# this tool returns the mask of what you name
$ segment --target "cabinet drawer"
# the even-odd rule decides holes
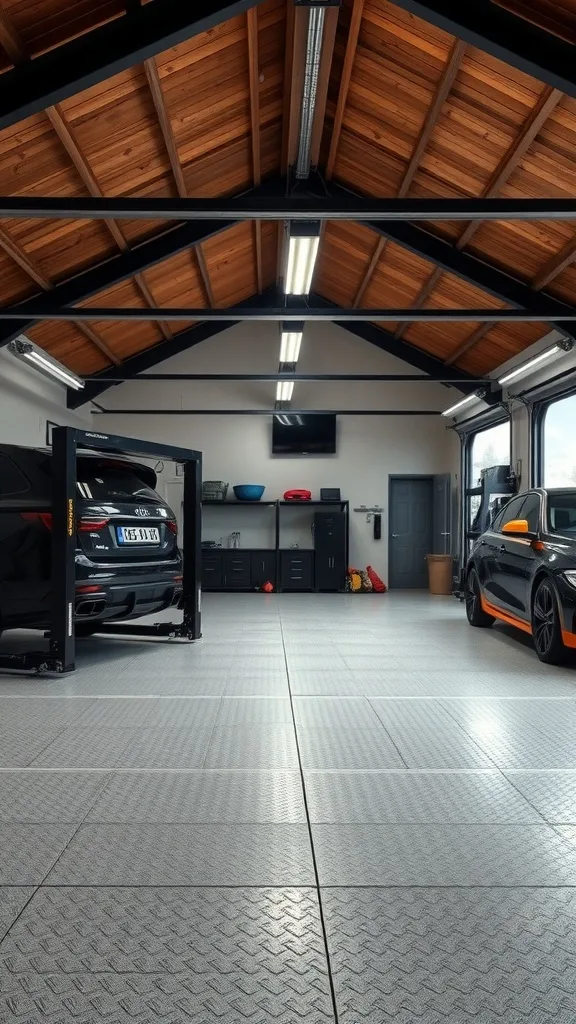
[[[304,551],[283,551],[281,555],[281,585],[283,589],[304,590],[312,590],[313,580],[313,553]]]
[[[223,568],[222,553],[215,554],[211,552],[203,551],[201,563],[201,584],[203,589],[221,589],[223,584]]]

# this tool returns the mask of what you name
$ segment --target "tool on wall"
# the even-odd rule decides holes
[[[366,517],[366,521],[368,524],[372,522],[372,517],[379,516],[381,521],[381,515],[383,512],[383,507],[379,506],[374,506],[370,507],[364,505],[357,508],[354,508],[354,512],[360,513],[364,513]]]

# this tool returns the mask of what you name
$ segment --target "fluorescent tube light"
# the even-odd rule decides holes
[[[476,392],[466,396],[450,407],[441,413],[444,416],[450,416],[472,402],[479,399],[480,397]]]
[[[276,401],[290,401],[292,397],[294,386],[294,381],[278,381],[276,393]]]
[[[47,356],[40,351],[30,342],[24,339],[12,342],[8,347],[10,352],[17,357],[29,361],[36,369],[60,383],[77,390],[85,388],[85,382],[57,361]]]
[[[281,337],[280,363],[294,364],[298,361],[303,335],[303,331],[286,331],[282,330]]]
[[[506,373],[503,377],[499,378],[498,383],[502,386],[507,384],[527,374],[559,353],[564,350],[561,345],[556,344],[523,364]]]
[[[321,222],[311,221],[313,222],[291,222],[289,229],[289,238],[288,259],[284,283],[284,290],[286,295],[307,295],[310,291],[319,247]]]

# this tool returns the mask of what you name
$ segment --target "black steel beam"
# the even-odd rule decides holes
[[[394,199],[377,199],[360,197],[350,193],[338,197],[294,195],[279,199],[251,196],[244,198],[196,199],[75,198],[43,197],[0,197],[0,218],[36,218],[88,220],[108,219],[197,221],[202,220],[291,220],[297,222],[316,220],[375,220],[391,222],[417,221],[526,220],[576,220],[576,201],[563,199],[507,199],[497,198],[475,199]]]
[[[538,309],[507,309],[377,308],[363,309],[332,306],[321,308],[303,306],[295,308],[282,307],[254,308],[243,306],[229,307],[225,309],[157,307],[150,308],[102,307],[63,307],[53,310],[47,301],[39,301],[33,306],[31,302],[27,311],[30,319],[61,321],[181,321],[199,322],[256,321],[285,323],[294,321],[317,322],[328,322],[338,319],[341,323],[362,322],[478,322],[488,323],[509,322],[550,322],[554,316],[558,322],[576,321],[576,309],[569,307],[558,315],[556,305],[541,301]],[[2,307],[0,311],[0,320],[16,319],[21,315],[18,307]]]
[[[334,374],[326,373],[314,374],[282,372],[263,374],[253,373],[237,374],[231,373],[201,373],[197,374],[181,373],[144,373],[139,375],[121,374],[117,372],[107,378],[109,383],[140,382],[205,382],[209,381],[224,382],[276,382],[280,381],[299,382],[385,382],[389,383],[410,382],[457,384],[461,382],[461,378],[449,373],[415,374]],[[470,378],[470,382],[476,382],[478,386],[486,384],[486,377]],[[85,377],[84,379],[88,384],[94,381],[94,377]]]
[[[258,0],[197,0],[187,3],[182,0],[157,0],[141,6],[139,10],[116,19],[5,73],[0,84],[0,129],[14,124],[72,96],[201,33],[255,6]]]
[[[166,409],[126,409],[104,408],[93,415],[170,416],[263,416],[270,417],[278,414],[278,409],[217,409],[213,408],[181,409],[170,408]],[[310,409],[295,409],[289,408],[290,415],[313,416],[317,415],[380,416],[407,416],[411,417],[436,416],[442,415],[442,410],[404,409],[329,409],[316,410]]]
[[[488,53],[494,57],[571,96],[576,98],[576,70],[573,44],[544,31],[488,0],[473,0],[467,3],[463,0],[393,0],[395,5]]]
[[[82,301],[108,288],[205,241],[216,234],[231,227],[237,222],[207,221],[201,224],[185,223],[138,245],[129,251],[107,260],[63,283],[56,286],[40,300],[55,309]],[[33,325],[35,321],[26,314],[30,304],[34,304],[39,300],[31,299],[21,303],[16,308],[20,319],[0,325],[0,347],[9,343]],[[252,192],[256,195],[284,194],[286,185],[281,177],[268,180]]]

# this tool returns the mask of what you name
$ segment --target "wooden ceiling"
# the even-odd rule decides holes
[[[314,144],[323,177],[372,197],[573,197],[576,193],[576,101],[408,13],[391,0],[345,0],[340,12],[327,15],[326,47],[319,82],[319,117]],[[301,40],[292,0],[265,0],[253,9],[0,132],[0,195],[210,197],[236,194],[286,171],[298,126],[294,100]],[[323,234],[313,290],[336,305],[372,307],[503,308],[506,303],[358,223],[333,222]],[[90,298],[88,306],[228,306],[245,300],[275,283],[280,252],[281,225],[244,223],[222,232]],[[146,221],[29,220],[0,221],[0,303],[7,305],[35,295],[174,227],[170,224]],[[576,304],[576,233],[570,223],[520,221],[428,224],[439,237],[517,278],[533,289]],[[0,71],[6,71],[126,13],[135,0],[0,0]],[[173,336],[190,324],[140,322],[40,323],[27,332],[32,339],[78,373],[95,374],[157,344],[165,359]],[[546,333],[539,324],[415,323],[385,326],[396,338],[475,375],[486,374]],[[501,5],[565,39],[576,38],[576,0],[502,0]]]

